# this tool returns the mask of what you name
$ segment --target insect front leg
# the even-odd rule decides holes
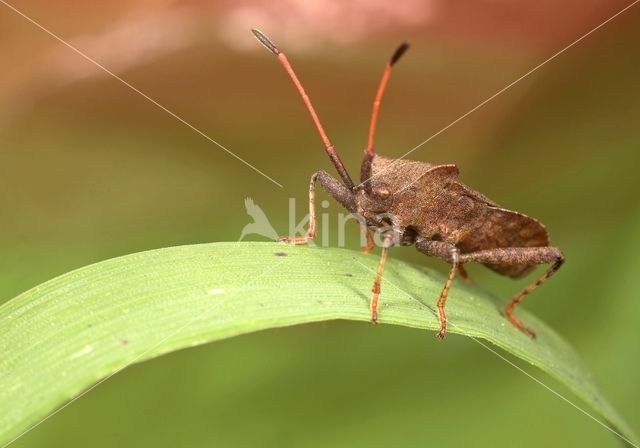
[[[471,261],[495,265],[506,264],[527,265],[553,263],[551,267],[534,282],[513,297],[509,303],[505,308],[504,313],[515,326],[534,338],[536,335],[534,330],[524,325],[522,321],[516,317],[514,313],[517,305],[528,295],[547,280],[561,267],[565,260],[564,256],[560,249],[555,247],[523,247],[519,248],[503,248],[480,251],[461,255],[462,262]]]
[[[355,203],[354,194],[337,180],[324,171],[320,170],[312,175],[309,184],[309,226],[304,236],[286,236],[280,237],[278,241],[294,244],[306,244],[316,236],[316,218],[315,195],[315,184],[318,180],[323,188],[334,198],[349,210],[353,210]]]
[[[425,254],[439,258],[451,263],[451,268],[445,284],[442,290],[437,304],[438,310],[438,315],[440,323],[440,331],[435,335],[442,339],[445,337],[447,328],[447,319],[445,307],[449,291],[456,274],[462,266],[458,249],[454,245],[440,241],[435,241],[419,238],[415,244],[417,249]]]

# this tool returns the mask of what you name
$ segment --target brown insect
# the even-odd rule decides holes
[[[393,66],[409,47],[405,42],[395,51],[385,67],[374,101],[367,146],[361,168],[359,186],[354,184],[323,128],[311,102],[285,55],[261,31],[251,30],[257,39],[278,58],[291,78],[307,107],[324,143],[326,151],[342,180],[338,181],[324,171],[318,171],[311,176],[309,189],[310,222],[305,236],[280,239],[295,244],[305,244],[316,236],[315,183],[319,182],[326,191],[353,214],[360,216],[367,235],[367,252],[375,247],[370,231],[383,231],[382,253],[373,284],[371,304],[371,321],[377,322],[381,279],[389,249],[394,245],[415,245],[418,250],[430,256],[434,256],[451,264],[451,268],[437,304],[441,328],[436,336],[445,337],[447,326],[445,302],[456,273],[469,280],[463,265],[469,262],[479,262],[500,274],[519,279],[531,271],[539,264],[554,263],[551,267],[533,283],[514,296],[504,310],[505,315],[518,328],[535,338],[535,332],[514,315],[515,308],[529,294],[555,273],[564,262],[564,256],[559,248],[550,246],[548,233],[540,222],[523,214],[502,208],[485,196],[473,190],[458,180],[459,171],[454,164],[436,165],[415,161],[390,159],[376,154],[374,150],[374,139],[381,100]]]

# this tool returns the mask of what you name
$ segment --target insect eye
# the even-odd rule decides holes
[[[374,190],[374,194],[381,199],[386,199],[390,196],[390,192],[387,188],[383,187],[379,187]]]

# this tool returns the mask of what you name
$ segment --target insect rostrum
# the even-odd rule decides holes
[[[316,236],[315,187],[317,181],[334,198],[352,213],[360,217],[366,230],[369,243],[366,250],[370,251],[373,247],[370,231],[383,232],[382,253],[373,284],[371,304],[371,321],[377,322],[381,280],[389,249],[395,245],[414,245],[422,253],[442,259],[452,266],[437,303],[441,329],[437,334],[441,339],[446,335],[447,321],[445,306],[448,292],[457,273],[467,279],[463,264],[470,262],[479,262],[500,274],[515,278],[523,277],[539,264],[553,263],[551,267],[534,282],[513,297],[504,310],[506,317],[518,328],[535,338],[535,332],[514,315],[514,311],[521,301],[556,272],[564,262],[564,256],[559,248],[550,246],[549,236],[544,226],[536,220],[523,214],[502,208],[490,199],[459,181],[459,171],[455,165],[433,165],[422,162],[387,158],[374,153],[374,139],[381,100],[393,66],[409,47],[405,42],[396,50],[386,65],[374,100],[368,142],[360,172],[360,184],[355,185],[326,134],[309,98],[284,54],[260,31],[252,30],[257,39],[278,58],[297,88],[322,138],[327,153],[342,179],[337,180],[324,171],[318,171],[312,175],[309,186],[310,222],[305,236],[280,238],[294,244],[305,244]]]

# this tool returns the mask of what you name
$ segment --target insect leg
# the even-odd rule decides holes
[[[375,242],[371,233],[371,232],[367,226],[361,222],[362,223],[359,223],[361,233],[364,233],[366,237],[367,242],[366,246],[361,249],[361,252],[367,254],[371,252],[376,246]]]
[[[311,176],[309,187],[309,226],[304,236],[286,236],[279,238],[279,241],[294,244],[306,244],[315,237],[316,229],[315,185],[316,181],[319,181],[323,188],[334,198],[349,210],[353,209],[355,205],[354,194],[338,181],[334,178],[324,171],[318,171]]]
[[[447,320],[445,308],[446,300],[447,299],[449,290],[454,279],[457,271],[459,259],[459,255],[457,249],[452,252],[452,263],[450,271],[446,282],[441,293],[437,304],[439,313],[439,317],[441,328],[437,335],[441,340],[445,337],[447,326]]]
[[[473,282],[470,277],[463,265],[464,264],[459,264],[458,267],[458,273],[463,280],[468,284],[473,284]]]
[[[381,282],[384,269],[388,254],[389,248],[391,247],[393,240],[393,233],[389,232],[384,237],[381,257],[377,268],[373,286],[372,289],[373,295],[370,303],[371,317],[372,323],[376,323],[378,318],[379,297],[381,289]]]
[[[555,247],[524,247],[522,248],[503,248],[480,251],[461,255],[461,262],[473,261],[490,264],[544,264],[553,262],[552,266],[534,282],[513,297],[509,304],[506,306],[504,312],[507,317],[515,326],[535,339],[535,331],[524,325],[522,321],[515,316],[515,308],[523,299],[551,277],[564,263],[565,258],[561,250]]]
[[[447,328],[447,319],[445,307],[449,291],[456,274],[461,266],[459,251],[454,245],[440,241],[432,241],[419,238],[416,242],[416,248],[427,255],[437,257],[451,263],[451,268],[444,286],[442,290],[437,304],[438,310],[438,315],[440,323],[440,331],[435,335],[441,339],[445,337]]]

